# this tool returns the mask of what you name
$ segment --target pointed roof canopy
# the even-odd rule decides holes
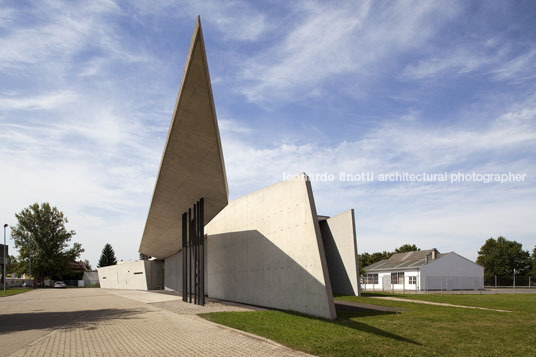
[[[148,216],[139,251],[144,254],[158,258],[165,258],[181,250],[182,224],[181,215],[199,199],[204,197],[205,225],[228,204],[228,189],[224,161],[212,92],[200,20],[198,16],[191,42],[181,83],[163,154]]]

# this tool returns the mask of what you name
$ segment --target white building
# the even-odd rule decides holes
[[[465,258],[453,252],[441,254],[435,249],[420,251],[393,254],[389,259],[380,261],[365,267],[366,273],[362,277],[362,288],[366,291],[403,291],[408,290],[412,291],[445,290],[476,290],[483,289],[484,268]]]

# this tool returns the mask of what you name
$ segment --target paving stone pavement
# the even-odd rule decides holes
[[[197,356],[305,356],[306,354],[292,350],[268,340],[227,328],[205,320],[191,313],[190,308],[185,308],[184,313],[180,313],[180,308],[174,312],[161,309],[157,305],[163,303],[179,305],[184,303],[175,299],[149,304],[108,293],[103,289],[68,289],[60,290],[44,289],[9,297],[0,299],[0,322],[4,316],[11,326],[0,326],[0,355],[26,356],[182,356],[187,354]],[[38,326],[32,326],[32,315],[45,314],[44,319]],[[37,334],[23,335],[29,330],[39,330],[40,336],[36,338]],[[12,351],[1,346],[10,342],[15,341],[15,346],[11,346]]]

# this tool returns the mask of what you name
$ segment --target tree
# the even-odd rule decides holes
[[[86,260],[85,258],[84,263],[86,267],[88,271],[89,269],[89,271],[92,270],[92,267],[89,260],[87,258]]]
[[[139,253],[139,260],[149,260],[151,257],[142,253]]]
[[[484,267],[485,276],[485,280],[488,284],[492,284],[495,276],[512,276],[515,270],[516,275],[525,275],[529,273],[530,267],[530,257],[529,252],[522,249],[522,244],[515,241],[510,241],[500,235],[497,239],[489,238],[480,249],[476,263]]]
[[[384,252],[377,252],[370,254],[365,252],[359,255],[358,254],[359,272],[361,275],[366,273],[366,267],[377,262],[382,260],[389,259],[392,255],[396,253],[400,253],[416,251],[421,251],[415,244],[409,245],[411,244],[405,244],[400,247],[396,248],[394,252],[382,251]]]
[[[396,249],[395,249],[394,253],[403,253],[416,251],[420,251],[422,249],[418,248],[415,244],[409,245],[411,244],[405,244],[400,247]]]
[[[102,251],[102,253],[98,263],[99,268],[112,265],[116,265],[117,264],[117,260],[115,256],[115,253],[112,247],[109,243],[106,243]]]
[[[382,260],[388,259],[394,254],[391,252],[384,251],[382,252],[377,252],[370,254],[365,252],[358,256],[359,270],[360,274],[366,274],[366,267],[372,264]]]
[[[15,215],[19,223],[11,231],[11,236],[14,241],[14,246],[19,249],[18,271],[29,273],[29,264],[31,259],[32,276],[36,276],[39,282],[43,282],[45,278],[60,279],[69,272],[69,262],[78,258],[84,250],[80,243],[74,243],[73,247],[69,248],[69,243],[72,237],[76,234],[74,230],[66,230],[65,225],[68,221],[64,214],[56,208],[45,202],[40,205],[36,202]]]
[[[532,252],[532,269],[531,273],[532,279],[536,280],[536,244]]]

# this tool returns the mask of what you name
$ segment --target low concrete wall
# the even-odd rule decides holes
[[[319,221],[326,257],[331,284],[334,294],[359,296],[359,280],[358,261],[355,228],[355,220],[353,208],[336,216]]]
[[[153,289],[163,289],[164,285],[164,262],[155,260],[140,260],[140,261],[120,263],[116,265],[98,268],[99,283],[101,288],[124,289],[146,290]]]
[[[310,183],[303,174],[299,180],[282,182],[271,186],[233,201],[207,225],[205,231],[208,236],[207,246],[208,296],[236,302],[296,311],[333,320],[336,316],[333,298],[315,206]]]

